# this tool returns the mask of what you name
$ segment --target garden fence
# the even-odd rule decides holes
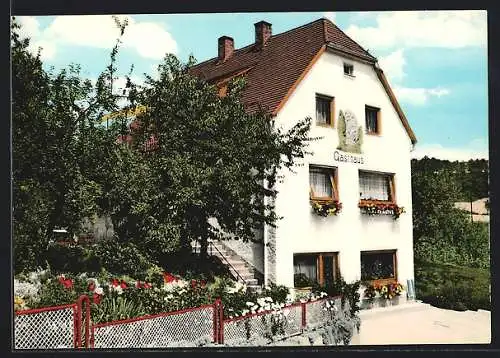
[[[90,310],[87,296],[81,296],[76,303],[66,305],[46,307],[38,309],[32,309],[15,312],[14,323],[14,348],[22,350],[65,349],[79,348],[81,346],[87,344],[88,330],[87,322],[89,322],[90,316]],[[83,308],[85,304],[85,315],[83,315]]]
[[[92,325],[91,330],[91,348],[161,348],[176,345],[194,345],[198,342],[217,342],[217,316],[219,301],[212,304],[178,311],[139,317],[137,318]]]
[[[328,306],[333,298],[324,298],[319,300],[286,306],[276,311],[265,311],[232,318],[224,318],[222,302],[218,299],[212,304],[177,311],[144,316],[131,319],[95,324],[90,323],[90,304],[87,296],[82,296],[75,304],[16,312],[15,321],[15,349],[58,349],[83,348],[161,348],[179,346],[197,346],[211,343],[233,345],[255,340],[283,339],[301,334],[307,328],[317,328],[331,322],[332,316]],[[333,297],[338,314],[342,314],[341,297]]]
[[[278,311],[265,311],[234,318],[223,319],[220,330],[219,343],[234,345],[248,340],[265,339],[283,339],[301,334],[307,328],[317,328],[328,323],[331,320],[332,316],[326,305],[328,301],[332,299],[327,297],[319,300],[303,303],[299,303],[284,307]],[[333,297],[336,306],[339,312],[341,312],[341,297]]]

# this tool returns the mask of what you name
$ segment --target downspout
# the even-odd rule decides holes
[[[268,234],[267,225],[268,224],[264,223],[263,228],[264,232],[263,233],[263,239],[264,243],[263,247],[264,253],[263,258],[264,256],[264,280],[263,285],[264,287],[268,285],[268,275],[269,277],[268,270],[269,270],[268,265],[268,252],[267,248],[268,240]],[[264,199],[264,206],[268,205],[267,204],[267,196],[264,196],[263,201]],[[266,189],[268,185],[268,181],[264,179],[264,185]]]

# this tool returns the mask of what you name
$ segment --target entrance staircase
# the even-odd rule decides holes
[[[209,241],[207,250],[209,255],[218,257],[223,264],[228,267],[229,271],[237,281],[246,284],[248,290],[254,291],[258,291],[262,288],[260,282],[262,282],[260,275],[255,269],[233,250],[228,247],[219,241]],[[200,250],[200,245],[197,241],[192,243],[193,252],[198,253]]]

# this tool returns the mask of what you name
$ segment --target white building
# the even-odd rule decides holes
[[[341,274],[346,281],[363,280],[396,280],[406,286],[408,281],[414,279],[413,259],[410,154],[416,139],[376,59],[326,19],[319,20],[277,35],[272,35],[271,24],[262,21],[255,24],[255,43],[235,51],[233,38],[225,36],[219,39],[219,56],[195,66],[190,71],[210,82],[218,84],[223,95],[228,80],[238,75],[246,76],[248,86],[242,97],[249,111],[253,111],[260,105],[273,114],[276,126],[288,128],[307,116],[313,118],[312,137],[321,136],[320,140],[311,143],[312,155],[305,158],[294,174],[285,169],[283,182],[277,184],[278,194],[275,202],[277,214],[282,217],[275,230],[267,226],[263,233],[265,245],[224,242],[225,246],[231,248],[249,264],[262,273],[266,283],[273,282],[291,287],[308,286],[311,279],[324,284]],[[341,204],[342,208],[336,215],[320,216],[313,209],[314,204]],[[379,209],[361,209],[360,205],[379,205]],[[405,210],[397,219],[391,213],[398,212],[402,206]],[[374,215],[368,215],[365,210],[375,210]]]

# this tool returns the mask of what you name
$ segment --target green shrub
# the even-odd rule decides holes
[[[417,298],[434,306],[447,309],[460,310],[473,310],[482,309],[491,310],[490,291],[490,275],[488,270],[459,266],[439,264],[416,260],[415,263],[415,285]]]
[[[92,249],[77,244],[64,245],[53,243],[48,246],[46,260],[50,268],[55,272],[68,272],[76,274],[82,272],[98,272],[100,269],[100,261]]]
[[[313,287],[313,292],[326,292],[330,296],[335,296],[342,295],[342,304],[343,306],[347,301],[349,304],[351,316],[354,317],[360,309],[359,304],[360,297],[359,290],[362,281],[356,281],[351,283],[347,283],[342,277],[340,277],[332,283],[325,285],[321,286],[317,284]]]
[[[120,243],[114,240],[104,240],[93,246],[93,254],[99,259],[100,265],[108,271],[118,275],[125,274],[140,279],[145,280],[149,270],[157,263],[151,262],[149,258],[142,254],[140,250],[132,243]]]
[[[270,287],[264,291],[264,296],[268,296],[272,298],[274,303],[275,302],[281,302],[279,303],[285,302],[289,293],[289,288],[283,285],[277,285],[273,283],[271,283]]]

